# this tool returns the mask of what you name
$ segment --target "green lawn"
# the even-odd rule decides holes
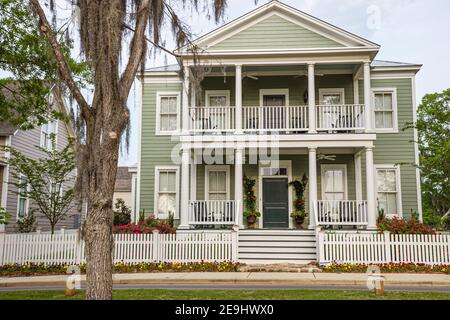
[[[114,291],[114,299],[121,300],[234,300],[269,300],[273,299],[282,300],[450,300],[450,293],[443,293],[388,292],[383,296],[377,296],[373,293],[365,291],[345,291],[341,290],[333,291],[307,290],[204,290],[173,290],[151,289],[135,289],[131,290],[118,290]],[[0,292],[0,300],[75,300],[84,298],[84,292],[80,292],[74,297],[69,298],[65,297],[63,291],[18,291],[16,292]]]

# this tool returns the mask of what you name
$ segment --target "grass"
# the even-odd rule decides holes
[[[438,292],[386,292],[384,296],[376,296],[374,293],[366,291],[352,291],[338,290],[334,291],[326,290],[175,290],[153,289],[132,289],[128,290],[114,290],[114,300],[450,300],[450,293]],[[84,292],[80,291],[73,297],[66,297],[63,291],[14,291],[10,292],[0,292],[0,300],[80,300],[84,299]]]

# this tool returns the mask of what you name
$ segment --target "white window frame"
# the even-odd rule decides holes
[[[55,142],[54,146],[56,150],[58,142],[58,136],[59,122],[60,121],[56,120],[53,122],[41,125],[40,136],[40,145],[41,147],[46,149],[47,150],[52,150],[52,146],[49,146],[47,142],[47,144],[44,144],[44,140],[43,135],[45,134],[49,136],[49,138],[51,134],[54,134],[55,138]],[[44,132],[44,127],[47,126],[47,129],[49,125],[52,125],[53,131],[51,132]]]
[[[345,88],[319,88],[319,105],[324,105],[323,98],[324,95],[329,94],[339,94],[341,97],[341,103],[339,104],[345,104]]]
[[[230,90],[206,90],[205,93],[205,105],[206,107],[210,107],[210,102],[209,100],[210,96],[225,96],[226,98],[226,107],[230,107]]]
[[[29,215],[29,199],[28,197],[24,197],[19,193],[20,189],[18,189],[17,207],[16,210],[16,220],[19,220]],[[25,199],[25,212],[23,217],[21,217],[19,216],[20,200],[21,198]],[[19,178],[19,182],[20,184],[20,180],[24,178],[26,176],[22,174],[20,174]],[[29,189],[29,183],[27,183],[27,192]]]
[[[226,199],[230,201],[230,187],[231,181],[230,170],[230,166],[228,165],[208,165],[206,166],[205,167],[205,200],[210,200],[209,197],[209,173],[212,172],[226,172]]]
[[[156,135],[163,135],[161,136],[175,134],[180,132],[181,126],[181,96],[180,92],[168,92],[158,91],[156,94],[156,127],[155,125],[156,131]],[[177,99],[177,128],[176,130],[168,131],[161,131],[160,126],[161,116],[160,118],[161,112],[161,98],[163,98],[164,97],[176,97]]]
[[[347,164],[321,164],[321,196],[322,200],[325,200],[325,188],[324,181],[325,183],[325,178],[324,174],[326,169],[336,169],[340,170],[343,169],[344,175],[344,201],[349,199],[348,198],[348,175]]]
[[[180,183],[179,178],[180,170],[179,166],[155,166],[155,172],[154,195],[154,213],[156,218],[165,219],[169,218],[168,214],[159,214],[158,210],[159,190],[159,176],[160,171],[175,171],[176,175],[176,202],[174,218],[177,219],[179,218],[179,213],[180,207],[179,209],[180,189]]]
[[[263,106],[264,102],[264,96],[281,95],[279,96],[284,95],[285,97],[285,105],[286,107],[290,105],[289,96],[289,88],[284,88],[282,89],[261,89],[259,90],[260,98],[260,106]]]
[[[376,133],[399,133],[398,126],[398,107],[397,92],[397,88],[371,88],[371,96],[372,102],[371,100],[372,112],[372,126]],[[378,94],[392,94],[392,114],[393,128],[376,128],[375,95]]]
[[[382,165],[375,165],[375,190],[376,194],[377,206],[378,208],[378,180],[377,182],[378,174],[378,170],[395,170],[396,172],[396,186],[397,194],[396,198],[397,210],[397,214],[395,215],[390,214],[386,214],[386,216],[391,217],[398,216],[396,217],[402,218],[403,216],[402,199],[401,184],[401,176],[400,167],[395,165],[389,164],[386,164]]]

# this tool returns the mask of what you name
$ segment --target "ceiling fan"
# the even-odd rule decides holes
[[[295,78],[304,77],[304,76],[308,76],[308,74],[306,73],[301,73],[297,75],[292,76]],[[316,73],[315,76],[322,77],[324,76],[324,74],[318,73]]]
[[[255,80],[259,80],[259,78],[255,76],[248,73],[244,73],[243,77],[245,78],[245,77]]]
[[[317,156],[317,160],[322,160],[335,161],[336,159],[336,155],[330,155],[322,154],[318,154]]]

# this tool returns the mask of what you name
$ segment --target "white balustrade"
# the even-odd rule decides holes
[[[224,106],[226,107],[195,107],[189,108],[190,126],[190,132],[221,132],[234,131],[235,127],[235,107]]]
[[[318,105],[316,114],[317,120],[317,130],[320,131],[346,131],[365,130],[365,105],[342,105]]]
[[[368,224],[367,205],[367,201],[352,200],[336,201],[338,200],[328,201],[321,200],[317,202],[317,213],[316,218],[317,225],[326,226],[335,226],[350,225],[355,226]]]
[[[243,107],[243,130],[248,132],[255,131],[278,131],[287,132],[308,131],[308,108],[305,106],[251,106],[249,107]]]
[[[203,201],[190,201],[189,208],[189,224],[194,225],[235,225],[237,222],[237,217],[236,215],[238,207],[238,201],[230,200],[207,200]]]

